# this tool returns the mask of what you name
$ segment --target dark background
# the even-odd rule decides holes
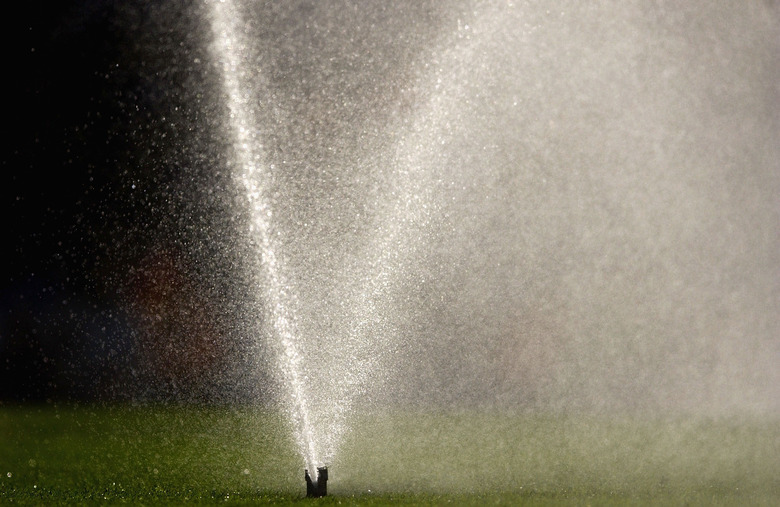
[[[201,267],[204,256],[228,259],[229,248],[204,232],[217,221],[229,219],[228,204],[218,199],[221,182],[210,154],[216,141],[207,129],[192,127],[205,112],[199,105],[209,78],[187,66],[204,50],[191,35],[195,9],[181,2],[177,12],[136,2],[27,2],[4,21],[6,68],[1,187],[5,230],[0,285],[0,400],[102,399],[106,400],[151,399],[215,400],[215,378],[224,379],[228,353],[216,335],[228,336],[230,289],[225,286],[226,272]],[[198,184],[209,171],[208,190]],[[222,388],[219,396],[232,396]]]

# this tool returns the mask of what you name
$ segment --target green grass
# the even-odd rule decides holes
[[[328,498],[316,500],[303,499],[302,462],[295,452],[283,419],[271,412],[246,409],[163,407],[142,408],[110,407],[0,406],[0,503],[49,504],[130,503],[134,504],[187,503],[316,503],[325,505],[442,504],[557,504],[780,505],[780,424],[766,420],[679,418],[650,420],[622,417],[516,415],[484,412],[375,414],[361,418],[331,467]]]

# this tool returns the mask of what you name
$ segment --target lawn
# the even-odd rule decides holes
[[[619,504],[780,505],[780,426],[776,420],[748,419],[660,418],[528,415],[483,412],[400,412],[362,416],[331,467],[327,499],[306,500],[301,461],[296,454],[283,419],[273,412],[253,409],[173,407],[0,406],[0,503],[120,503],[147,504],[195,502],[365,504],[530,504]]]

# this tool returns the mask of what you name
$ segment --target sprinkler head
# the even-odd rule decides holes
[[[327,467],[317,467],[317,481],[313,482],[309,474],[308,470],[305,470],[305,478],[307,485],[307,497],[312,498],[317,498],[327,496],[327,488],[328,472]]]

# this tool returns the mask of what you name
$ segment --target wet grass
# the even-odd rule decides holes
[[[780,425],[775,421],[732,419],[654,419],[583,416],[559,417],[484,413],[399,413],[365,416],[345,443],[337,461],[331,465],[330,496],[320,500],[305,500],[300,458],[296,456],[283,420],[272,412],[246,409],[163,407],[71,407],[41,406],[0,406],[0,503],[45,504],[103,503],[159,504],[164,503],[314,503],[326,505],[443,504],[475,505],[494,504],[558,505],[562,504],[777,505],[780,501]]]

